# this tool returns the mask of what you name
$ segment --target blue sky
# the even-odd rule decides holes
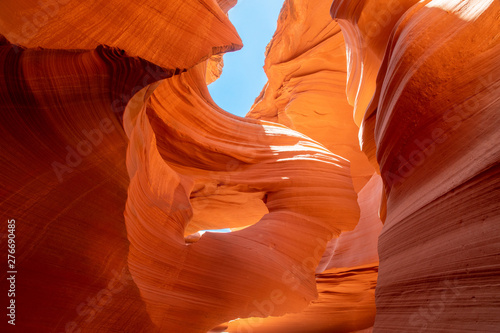
[[[229,11],[229,18],[237,30],[244,44],[243,48],[239,51],[226,53],[224,57],[224,67],[221,77],[208,87],[214,101],[223,109],[238,116],[245,116],[267,81],[263,68],[265,47],[269,42],[276,29],[276,23],[284,0],[239,0],[236,6]]]

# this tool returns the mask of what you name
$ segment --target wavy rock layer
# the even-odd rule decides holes
[[[316,270],[319,295],[304,311],[279,318],[274,317],[261,320],[254,318],[229,322],[227,331],[233,332],[250,327],[256,332],[331,332],[353,331],[373,326],[375,309],[373,289],[378,267],[377,238],[382,226],[378,213],[381,188],[381,178],[373,175],[374,170],[359,147],[357,136],[359,129],[353,121],[353,110],[345,96],[347,74],[344,41],[339,27],[328,14],[331,1],[316,2],[313,7],[308,1],[285,1],[278,23],[278,28],[266,51],[266,62],[264,68],[269,80],[247,117],[277,121],[308,135],[322,143],[328,148],[351,160],[351,175],[355,189],[359,194],[358,202],[361,210],[361,217],[356,229],[330,241]],[[344,275],[351,277],[345,281],[339,277]],[[329,275],[330,270],[321,273],[327,269],[333,269],[335,274]],[[366,265],[362,271],[357,269],[362,265]],[[349,317],[341,313],[353,313]]]
[[[5,19],[0,21],[0,33],[13,43],[32,48],[39,47],[62,49],[92,49],[102,44],[123,49],[130,55],[139,57],[165,68],[189,68],[213,55],[241,48],[241,40],[225,13],[236,1],[219,1],[220,7],[216,1],[204,0],[185,1],[181,0],[167,1],[142,0],[134,1],[108,0],[90,0],[85,2],[64,0],[5,0],[0,3],[0,11]]]
[[[168,72],[142,60],[125,56],[119,50],[101,46],[91,51],[24,49],[14,46],[2,39],[0,43],[0,61],[4,69],[0,73],[2,145],[1,161],[2,169],[1,209],[8,217],[16,219],[16,264],[18,268],[16,299],[18,318],[16,329],[27,332],[78,331],[82,329],[89,331],[138,331],[152,325],[136,286],[131,280],[127,265],[128,241],[123,219],[128,183],[125,161],[127,142],[119,118],[129,97],[149,82],[172,76],[173,71]],[[6,321],[2,321],[2,331],[9,331]],[[1,249],[7,252],[7,242],[2,241]],[[4,274],[1,287],[8,290]],[[130,322],[123,322],[123,316],[130,318]],[[2,225],[2,232],[6,233],[6,225]]]
[[[292,333],[311,332],[352,332],[373,326],[375,315],[375,289],[378,268],[377,243],[377,237],[383,225],[377,215],[379,202],[378,197],[374,197],[372,193],[378,193],[382,187],[380,176],[374,176],[359,194],[358,201],[361,213],[358,225],[353,231],[345,232],[330,242],[317,269],[316,284],[318,291],[318,298],[312,301],[307,308],[300,312],[279,317],[241,319],[227,323],[227,332],[245,332],[251,330],[255,332],[287,332]],[[299,271],[303,267],[299,266],[292,269]],[[263,303],[262,308],[270,305]],[[333,249],[328,249],[333,243]]]
[[[331,1],[316,1],[313,6],[309,1],[297,0],[285,1],[279,18],[277,30],[266,50],[265,71],[269,79],[261,94],[247,116],[248,117],[278,122],[307,135],[323,144],[327,148],[348,159],[351,163],[351,173],[356,191],[360,190],[373,174],[374,170],[367,162],[366,157],[360,150],[357,138],[358,128],[352,119],[352,108],[345,97],[346,83],[346,62],[344,42],[340,28],[328,14]]]
[[[316,297],[314,272],[328,241],[342,231],[352,229],[360,217],[347,163],[310,139],[281,125],[235,117],[216,108],[208,95],[203,64],[177,77],[164,81],[155,91],[143,108],[132,110],[125,123],[130,140],[127,163],[131,180],[125,214],[128,236],[130,242],[129,267],[153,322],[163,331],[205,332],[220,323],[237,317],[280,315],[301,309]],[[226,234],[207,233],[195,243],[185,244],[185,230],[193,213],[189,198],[202,193],[212,200],[231,201],[243,197],[259,198],[268,210],[257,223],[242,230]],[[205,222],[214,225],[224,212],[233,217],[242,216],[249,206],[239,205],[239,215],[222,208]],[[186,328],[186,318],[194,321]],[[292,270],[299,265],[301,270]]]
[[[121,123],[122,114],[130,98],[144,87],[183,71],[164,68],[190,67],[213,54],[241,47],[239,39],[226,17],[214,3],[168,1],[158,10],[143,3],[116,4],[100,1],[82,3],[12,2],[0,3],[2,16],[0,31],[12,41],[28,47],[40,46],[67,50],[27,49],[11,44],[0,35],[0,88],[2,143],[1,165],[2,171],[1,207],[9,218],[15,218],[17,243],[16,264],[19,268],[16,296],[18,319],[15,328],[28,332],[102,332],[117,331],[124,332],[157,331],[138,289],[129,272],[127,261],[129,244],[123,216],[129,183],[125,161],[128,142]],[[1,241],[1,251],[7,253],[7,242]],[[5,320],[0,331],[11,331]],[[201,41],[190,44],[183,41],[190,38]],[[1,289],[8,290],[4,274]],[[142,59],[162,64],[163,68]],[[122,48],[102,46],[101,43]]]
[[[490,0],[316,1],[285,1],[276,33],[267,49],[265,68],[269,81],[246,120],[223,112],[210,98],[205,84],[220,76],[221,54],[241,47],[241,42],[225,13],[236,1],[119,1],[7,0],[0,4],[0,48],[1,206],[7,217],[16,219],[16,245],[18,330],[29,332],[201,332],[225,330],[229,332],[424,332],[498,331],[500,252],[499,117],[500,3]],[[222,228],[238,230],[228,234],[204,233],[197,231]],[[2,223],[1,253],[7,253],[6,225]],[[6,275],[2,275],[1,289],[8,290]],[[385,221],[377,244],[381,224],[377,207]]]
[[[21,280],[27,285],[17,299],[33,317],[19,326],[25,330],[42,332],[57,329],[69,331],[151,330],[193,332],[205,332],[218,323],[239,317],[277,315],[300,310],[317,297],[314,271],[329,240],[343,231],[352,230],[360,216],[347,161],[333,154],[316,142],[281,125],[253,120],[243,120],[220,111],[209,98],[205,83],[206,63],[202,63],[174,79],[151,85],[153,81],[179,74],[182,70],[164,70],[138,58],[130,58],[118,49],[99,46],[95,51],[76,51],[28,49],[11,45],[3,38],[3,65],[12,69],[3,75],[2,103],[7,110],[2,123],[11,135],[4,135],[5,146],[13,148],[3,155],[3,165],[10,159],[12,165],[4,176],[8,198],[1,204],[19,220],[30,220],[29,226],[19,228],[18,232],[30,245],[25,247],[27,258],[19,256],[19,265],[33,277]],[[185,236],[201,229],[254,225],[229,235],[207,234],[197,241]],[[130,185],[123,171],[126,141],[119,123],[124,106],[134,94],[123,117],[124,128],[130,139],[127,163]],[[127,186],[126,235],[130,243],[128,254],[122,213]],[[123,316],[133,321],[133,325],[116,321]],[[264,302],[272,302],[272,310],[261,310]],[[16,159],[15,148],[29,152]],[[31,205],[20,205],[28,197]],[[290,268],[303,265],[299,272]],[[37,169],[27,171],[33,165],[40,165]],[[41,323],[37,318],[48,318]]]
[[[282,317],[254,318],[234,321],[227,324],[226,332],[260,332],[264,333],[285,332],[295,333],[312,332],[354,332],[361,328],[371,327],[375,316],[374,297],[378,265],[372,263],[364,266],[337,269],[333,268],[316,275],[316,280],[318,291],[318,299],[314,301],[304,310],[296,314],[288,314]],[[262,303],[262,308],[270,305]]]
[[[497,331],[500,326],[497,315],[499,308],[494,295],[499,295],[498,278],[500,268],[499,207],[499,134],[498,129],[500,44],[498,38],[500,5],[495,1],[425,1],[397,14],[387,22],[396,22],[389,34],[370,35],[368,25],[361,24],[361,17],[374,17],[370,11],[378,2],[348,2],[335,1],[331,12],[342,20],[348,48],[357,49],[354,41],[357,37],[367,53],[377,53],[372,44],[380,45],[379,50],[385,49],[380,64],[365,56],[351,67],[350,85],[374,86],[372,97],[356,96],[360,105],[371,99],[362,123],[363,150],[380,166],[387,203],[385,224],[379,240],[380,268],[377,290],[377,314],[374,329],[379,332],[424,331],[456,332],[475,331],[486,332]],[[365,77],[361,68],[377,68],[378,74],[376,81],[368,73]]]

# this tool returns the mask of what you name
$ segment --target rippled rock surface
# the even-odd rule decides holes
[[[4,0],[0,5],[0,45],[1,207],[6,219],[16,219],[16,330],[25,332],[405,332],[494,332],[499,330],[498,305],[500,266],[499,113],[500,4],[492,0],[415,1],[411,0],[321,1],[285,0],[275,35],[266,49],[266,85],[245,119],[222,111],[210,97],[206,85],[221,76],[223,54],[243,46],[226,13],[237,1],[130,1]],[[2,223],[0,251],[7,253],[7,225]],[[231,228],[232,233],[209,233],[202,230]],[[6,273],[2,273],[2,289],[8,290]],[[13,330],[4,320],[1,331]]]

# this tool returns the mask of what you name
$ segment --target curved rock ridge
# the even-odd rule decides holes
[[[380,270],[376,291],[377,313],[374,332],[421,332],[425,331],[458,332],[472,331],[483,332],[497,331],[500,326],[496,297],[499,293],[498,276],[500,272],[499,185],[500,136],[498,131],[500,100],[500,64],[499,22],[500,4],[496,1],[434,1],[421,1],[390,21],[396,23],[388,34],[375,35],[372,44],[387,45],[380,62],[365,58],[352,65],[349,77],[362,82],[361,67],[373,66],[378,74],[375,82],[370,75],[371,96],[357,96],[361,106],[371,99],[365,111],[360,107],[362,147],[369,157],[379,165],[386,198],[386,221],[379,239]],[[363,5],[377,7],[378,1],[335,1],[331,12],[352,25],[344,30],[348,48],[357,49],[353,37],[366,35],[362,27],[352,24],[358,20],[353,9],[360,9],[367,18],[372,14]]]
[[[247,116],[248,117],[279,122],[320,142],[330,150],[348,159],[351,163],[351,173],[356,191],[360,190],[373,174],[374,170],[360,150],[357,138],[358,128],[352,120],[352,108],[345,97],[346,81],[346,62],[344,42],[339,26],[328,16],[331,1],[316,1],[313,6],[309,1],[299,0],[286,0],[279,17],[277,30],[267,48],[264,68],[269,80]]]
[[[125,30],[113,31],[114,16],[109,13],[107,31],[95,41],[92,33],[79,32],[78,23],[92,11],[73,9],[67,12],[60,8],[61,22],[42,25],[33,40],[20,40],[27,45],[62,47],[63,41],[54,40],[55,32],[62,33],[67,16],[77,28],[68,32],[71,50],[27,49],[11,44],[2,37],[2,62],[4,69],[2,103],[6,110],[3,126],[8,129],[3,139],[7,147],[2,164],[12,163],[4,175],[6,200],[1,204],[20,220],[30,220],[29,226],[18,228],[30,247],[18,261],[33,278],[22,280],[24,290],[17,299],[34,318],[52,318],[43,323],[33,320],[19,324],[24,330],[41,332],[59,329],[67,332],[125,330],[204,332],[221,322],[240,317],[280,315],[301,310],[317,297],[314,272],[330,239],[354,228],[360,216],[347,160],[333,154],[317,142],[284,126],[263,121],[239,119],[220,110],[210,98],[205,83],[206,62],[201,63],[176,79],[169,79],[159,85],[153,82],[184,72],[179,69],[167,70],[129,54],[155,61],[157,49],[136,48],[134,39],[115,41],[113,33],[127,35]],[[190,59],[181,52],[199,54],[192,50],[183,49],[174,54],[180,61],[169,61],[168,55],[156,63],[174,68],[180,64],[188,67],[212,54]],[[200,240],[188,237],[196,231],[221,227],[246,228],[227,235],[205,234]],[[124,152],[126,140],[119,123],[123,119],[123,129],[130,139],[127,166],[131,182],[124,175]],[[129,253],[121,214],[127,187],[128,197],[125,212]],[[99,45],[99,41],[125,47],[127,53],[117,48]],[[7,24],[12,24],[18,15],[26,18],[26,12],[17,12]],[[117,322],[121,316],[129,317],[133,324]],[[4,26],[3,31],[16,38],[15,31]],[[17,160],[15,149],[28,152]],[[76,48],[98,46],[93,52]],[[220,37],[214,44],[228,42]],[[186,325],[186,318],[192,318],[194,323]],[[175,43],[175,37],[165,43]],[[85,22],[92,25],[93,17]]]
[[[217,0],[217,2],[220,7],[224,13],[226,13],[237,4],[237,0]]]
[[[364,0],[358,1],[334,0],[331,9],[331,15],[338,23],[341,28],[344,37],[347,57],[347,66],[348,76],[346,93],[350,104],[354,106],[354,119],[357,125],[360,126],[366,110],[375,90],[375,80],[393,28],[408,9],[419,1],[415,0],[392,0],[384,1]]]
[[[4,0],[0,5],[0,44],[1,210],[16,221],[16,292],[17,330],[29,332],[270,332],[276,333],[365,332],[495,332],[499,330],[500,222],[499,111],[500,105],[500,3],[495,0],[345,0],[325,1],[285,0],[274,37],[266,49],[265,70],[269,80],[246,119],[222,111],[211,98],[205,85],[220,76],[222,53],[240,48],[242,43],[226,15],[236,0],[134,1]],[[0,252],[7,253],[7,225],[1,224]],[[0,276],[2,291],[9,288],[6,272]],[[223,234],[203,231],[229,227],[233,232]],[[0,331],[12,331],[4,319]]]
[[[205,72],[203,63],[185,73],[162,82],[143,106],[129,108],[124,119],[130,142],[126,164],[131,178],[125,214],[128,238],[131,244],[128,258],[129,268],[145,302],[151,319],[162,331],[204,332],[222,322],[240,317],[262,317],[299,311],[317,297],[314,271],[329,240],[343,231],[352,230],[360,217],[347,161],[331,153],[316,142],[282,125],[232,116],[217,108],[210,98],[205,82]],[[184,237],[193,212],[189,198],[203,192],[222,201],[249,194],[265,203],[267,211],[258,222],[244,229],[227,234],[206,233],[196,242],[186,244]],[[245,220],[246,205],[241,205],[233,218]],[[192,321],[186,328],[186,317]],[[197,229],[208,227],[200,224]],[[218,215],[210,217],[217,221]],[[207,221],[211,226],[217,222]]]
[[[378,216],[379,196],[373,196],[381,191],[382,186],[381,177],[375,174],[370,181],[360,192],[358,196],[358,203],[360,207],[360,218],[355,230],[340,234],[340,237],[332,239],[316,270],[316,283],[318,290],[318,298],[310,303],[303,311],[278,317],[240,319],[229,322],[225,331],[230,332],[244,332],[249,331],[261,333],[266,332],[282,333],[319,332],[351,332],[371,327],[374,323],[375,313],[375,289],[378,268],[377,241],[382,225]],[[263,302],[261,308],[271,307],[271,304]],[[329,250],[330,244],[334,245],[333,249]],[[295,271],[301,268],[295,267]]]
[[[16,329],[23,332],[136,331],[153,327],[137,289],[130,276],[127,265],[128,244],[123,215],[129,182],[125,162],[127,140],[119,119],[130,97],[146,85],[175,74],[175,70],[164,70],[143,60],[129,57],[119,49],[100,46],[93,50],[70,50],[26,49],[13,45],[0,35],[0,85],[1,167],[0,206],[5,215],[16,220],[16,265],[18,269],[15,297],[17,314]],[[0,331],[11,332],[11,326],[2,320]],[[1,285],[4,290],[9,290],[4,270]],[[2,238],[0,249],[7,254],[7,242]],[[2,236],[7,234],[6,224],[2,224]],[[123,322],[123,315],[131,320]]]
[[[344,42],[339,26],[329,16],[331,1],[319,1],[312,6],[308,1],[285,1],[278,23],[277,30],[266,50],[266,62],[264,68],[269,80],[247,117],[277,121],[310,136],[330,149],[349,159],[351,163],[351,175],[355,189],[358,193],[361,216],[356,229],[330,241],[316,270],[318,280],[321,273],[329,268],[346,275],[357,274],[359,265],[369,265],[370,274],[337,284],[344,292],[340,293],[324,284],[318,284],[319,298],[300,313],[260,320],[255,318],[230,322],[228,326],[231,332],[250,327],[256,332],[338,332],[359,330],[372,326],[375,314],[375,306],[373,289],[378,267],[377,240],[382,224],[378,216],[382,185],[380,177],[374,174],[374,169],[360,150],[357,137],[359,129],[353,120],[353,110],[345,96],[346,84],[346,60]],[[358,314],[353,317],[338,315],[341,303],[344,311]],[[359,298],[366,300],[360,303]]]
[[[377,244],[379,235],[383,225],[378,215],[380,202],[380,194],[383,188],[381,176],[374,174],[370,180],[358,194],[358,203],[360,207],[360,218],[354,230],[343,233],[336,239],[334,248],[329,257],[326,251],[322,259],[328,259],[323,263],[327,266],[323,268],[320,263],[317,272],[322,272],[322,269],[349,267],[354,267],[378,262]]]
[[[211,56],[207,62],[207,66],[206,83],[208,85],[212,83],[218,79],[222,73],[223,65],[224,67],[223,56],[222,52]],[[227,14],[230,9],[236,5],[237,0],[216,0],[223,12]]]
[[[333,267],[315,276],[319,295],[317,300],[313,301],[308,307],[298,314],[287,314],[281,317],[253,318],[233,321],[226,324],[225,332],[295,333],[352,332],[373,326],[375,314],[374,300],[378,263],[372,263],[365,265],[338,269]],[[271,304],[262,303],[263,308]]]
[[[225,13],[236,1],[219,1],[220,5],[214,0],[194,0],[190,1],[178,0],[139,0],[135,1],[105,0],[74,1],[66,0],[5,0],[0,3],[0,11],[2,15],[0,22],[0,33],[12,42],[29,48],[38,47],[61,49],[92,49],[102,44],[126,50],[128,55],[140,57],[164,68],[189,68],[215,54],[236,50],[242,47],[241,40]]]
[[[123,329],[205,331],[221,322],[241,316],[281,314],[300,310],[316,297],[314,271],[329,239],[355,227],[359,217],[356,195],[352,187],[348,161],[333,154],[316,142],[281,125],[235,117],[218,109],[210,98],[205,83],[205,62],[179,76],[182,70],[164,70],[143,60],[129,57],[120,50],[99,45],[95,51],[27,49],[13,45],[3,38],[1,62],[10,70],[3,74],[2,105],[8,110],[2,123],[6,129],[4,162],[20,148],[29,153],[17,160],[10,158],[12,165],[4,175],[6,198],[1,204],[19,219],[30,219],[29,226],[17,229],[30,244],[27,258],[19,258],[20,263],[34,278],[22,280],[31,286],[18,296],[33,316],[55,318],[43,324],[33,320],[19,325],[29,330],[48,331],[56,327],[66,331]],[[256,225],[228,235],[207,234],[196,243],[188,246],[183,239],[192,215],[207,209],[206,197],[235,205],[228,215],[237,216],[236,209],[251,208],[234,225],[240,227],[259,221]],[[128,268],[123,265],[127,246],[121,213],[128,181],[123,172],[125,137],[119,124],[124,105],[134,93],[124,116],[124,130],[131,137],[127,164],[131,180],[126,211],[127,233],[131,246],[128,256]],[[226,227],[220,213],[191,227],[193,231],[215,227]],[[186,320],[197,306],[203,308],[195,323],[186,329]],[[258,306],[269,299],[281,304],[267,314]],[[117,323],[118,315],[110,315],[110,311],[130,316],[135,324]],[[147,84],[177,74],[178,80],[167,80],[152,94],[158,84]],[[52,263],[46,263],[60,251],[73,254]],[[59,202],[73,209],[57,210]],[[290,270],[293,264],[303,265],[301,270]],[[61,296],[55,300],[46,294],[54,292]],[[98,253],[102,254],[102,261],[92,260]],[[31,197],[29,206],[19,204]],[[27,172],[34,162],[39,168]],[[37,307],[50,300],[52,306]],[[119,311],[120,304],[127,306],[127,311]],[[169,264],[176,264],[176,268],[165,270]],[[220,309],[211,307],[224,301]],[[219,262],[230,253],[226,263]],[[235,289],[217,286],[232,285]],[[75,292],[66,292],[72,285]]]

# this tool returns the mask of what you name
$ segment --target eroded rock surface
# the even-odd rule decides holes
[[[269,80],[246,118],[235,117],[220,109],[210,97],[206,85],[220,75],[222,53],[239,49],[242,44],[226,13],[237,1],[57,1],[7,0],[0,3],[0,57],[1,207],[9,219],[16,218],[18,330],[33,332],[298,332],[423,332],[497,331],[500,259],[499,200],[499,56],[500,5],[494,0],[412,1],[285,1],[276,32],[267,49],[265,68]],[[232,233],[220,234],[198,231],[231,227]],[[7,240],[2,237],[0,251],[7,253]],[[4,273],[1,289],[8,290]]]
[[[316,297],[314,271],[329,240],[344,230],[353,229],[359,217],[356,197],[350,178],[348,163],[308,138],[281,125],[235,117],[217,109],[211,102],[204,79],[204,63],[200,66],[162,83],[137,114],[125,115],[125,124],[130,141],[127,162],[131,182],[129,188],[125,218],[130,242],[129,267],[154,323],[163,330],[186,330],[185,317],[194,318],[189,328],[194,332],[207,331],[218,323],[239,317],[277,315],[300,310]],[[227,234],[206,233],[199,241],[188,245],[184,242],[185,229],[193,213],[189,200],[191,194],[204,191],[213,200],[226,200],[258,192],[268,211],[257,223],[244,229]],[[264,313],[259,304],[273,298],[283,300]],[[238,218],[251,206],[240,205],[238,214],[228,211]],[[309,265],[297,272],[290,268],[300,265],[307,260]],[[218,215],[207,217],[207,223],[216,224]],[[188,97],[185,93],[188,89],[194,93]],[[249,223],[242,218],[241,224]]]
[[[359,91],[354,103],[368,105],[366,111],[358,107],[356,119],[362,119],[361,144],[369,158],[379,166],[384,185],[384,205],[385,224],[379,240],[380,269],[377,287],[377,315],[374,328],[377,332],[470,331],[490,332],[498,330],[500,324],[496,315],[499,309],[494,299],[499,292],[498,278],[500,266],[499,211],[499,133],[497,129],[499,121],[499,20],[500,4],[496,1],[402,1],[397,4],[401,10],[392,10],[378,1],[334,1],[331,14],[339,19],[351,53],[359,55],[351,67],[350,82],[351,92]],[[388,12],[386,26],[380,26],[380,10]],[[380,33],[376,34],[370,28],[378,25]],[[363,68],[372,68],[365,76]],[[353,52],[362,46],[363,52]],[[371,87],[368,95],[365,86]],[[383,32],[390,27],[390,34]]]

